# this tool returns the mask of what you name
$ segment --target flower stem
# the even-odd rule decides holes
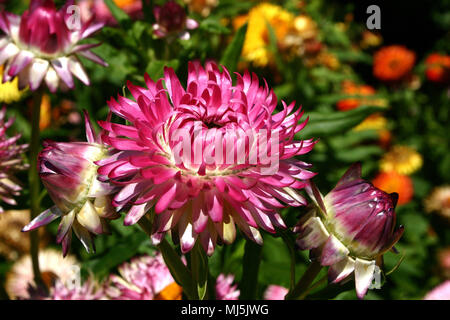
[[[177,253],[167,241],[167,240],[163,238],[158,246],[158,250],[159,249],[167,266],[176,282],[183,288],[183,292],[189,300],[198,300],[198,296],[195,283],[194,283],[192,275],[182,261],[180,257]],[[138,224],[148,236],[152,236],[152,226],[150,222],[145,216],[139,220]]]
[[[293,290],[288,293],[285,298],[287,300],[302,299],[305,297],[310,286],[319,273],[321,271],[322,267],[318,261],[313,261],[308,268],[302,277],[296,285]]]
[[[29,173],[30,201],[30,221],[34,219],[40,212],[40,183],[37,166],[37,159],[40,146],[40,130],[39,126],[40,118],[40,108],[42,97],[42,90],[36,90],[33,95],[33,104],[31,125],[32,125],[30,146],[29,153],[29,160],[30,164]],[[35,284],[38,286],[43,285],[39,265],[39,235],[37,230],[35,230],[30,232],[30,251],[32,262],[33,272]]]
[[[279,234],[281,235],[282,239],[288,248],[290,255],[290,285],[289,290],[291,291],[294,289],[295,285],[295,277],[296,279],[295,272],[296,263],[295,258],[295,249],[294,245],[295,241],[294,239],[291,239],[291,234],[287,232],[284,230],[279,230]]]
[[[317,288],[328,280],[328,276],[326,275],[317,281],[306,290],[305,290],[303,294],[298,297],[298,300],[302,300],[312,291]]]
[[[256,299],[259,269],[262,253],[262,246],[255,243],[251,240],[247,239],[246,241],[243,262],[243,271],[240,290],[241,292],[240,298],[244,300]]]

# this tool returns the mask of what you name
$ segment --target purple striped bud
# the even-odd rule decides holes
[[[43,149],[39,155],[38,162],[39,173],[42,181],[55,205],[42,213],[29,224],[22,229],[28,231],[47,224],[61,216],[61,222],[58,230],[57,239],[58,244],[62,242],[64,256],[69,251],[72,229],[85,247],[88,252],[94,247],[92,236],[109,232],[106,220],[120,217],[111,204],[111,194],[114,188],[106,183],[98,180],[96,161],[103,159],[108,154],[108,150],[103,145],[100,136],[94,139],[95,135],[86,114],[86,122],[88,142],[74,142],[68,143],[46,142]]]
[[[371,284],[376,267],[376,262],[382,261],[378,259],[397,242],[403,233],[403,226],[395,230],[396,216],[394,211],[398,197],[396,193],[388,194],[374,187],[371,183],[361,179],[361,164],[354,164],[347,171],[332,191],[323,197],[312,182],[306,190],[315,203],[313,209],[303,216],[294,231],[299,234],[297,241],[299,248],[303,250],[311,250],[312,255],[319,260],[323,266],[330,266],[328,275],[330,282],[339,282],[354,272],[358,297],[363,298]]]

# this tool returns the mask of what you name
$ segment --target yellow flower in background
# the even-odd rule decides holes
[[[306,15],[300,15],[294,18],[294,31],[304,39],[309,39],[316,38],[318,34],[318,30],[316,22],[310,17]]]
[[[389,152],[384,155],[380,162],[380,167],[382,171],[386,172],[390,171],[394,171],[400,174],[409,175],[420,169],[423,163],[422,157],[417,151],[407,146],[403,146],[399,145],[393,147]]]
[[[375,130],[377,131],[386,129],[388,121],[385,117],[380,114],[377,113],[369,116],[353,129],[354,131]]]
[[[270,42],[269,31],[267,27],[267,22],[271,25],[276,35],[278,42],[281,43],[288,33],[293,27],[294,19],[294,15],[279,6],[268,3],[263,3],[251,9],[248,15],[236,17],[232,24],[236,30],[246,22],[248,22],[248,27],[242,53],[244,59],[252,62],[255,66],[264,67],[268,65],[273,60],[273,56],[270,52],[268,46]]]
[[[381,35],[377,33],[367,30],[365,30],[362,34],[362,38],[360,42],[360,46],[362,49],[366,49],[372,47],[376,47],[380,45],[383,41],[383,39]]]
[[[21,90],[19,90],[18,85],[18,78],[16,77],[11,81],[3,83],[2,84],[0,80],[0,103],[4,103],[8,104],[14,102],[19,101],[26,90],[27,89]],[[4,69],[3,65],[1,65],[0,68],[0,78],[1,76],[2,78]]]
[[[432,212],[436,212],[440,214],[445,218],[450,219],[450,185],[446,185],[444,186],[436,187],[424,201],[424,205],[426,212],[430,213]]]
[[[12,261],[18,259],[20,255],[27,253],[30,245],[29,236],[21,231],[24,225],[29,223],[30,210],[26,209],[24,210],[7,210],[0,214],[0,256]],[[41,228],[39,231],[40,243],[40,247],[45,247],[48,242],[49,237],[45,229]]]

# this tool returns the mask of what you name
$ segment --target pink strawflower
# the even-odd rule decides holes
[[[95,250],[93,236],[109,232],[107,220],[115,219],[120,216],[111,204],[111,195],[115,188],[97,179],[97,166],[94,162],[108,155],[108,150],[103,144],[100,135],[96,136],[86,113],[85,117],[87,142],[76,142],[64,143],[48,141],[44,143],[44,148],[38,156],[38,168],[41,179],[55,205],[49,209],[43,212],[22,229],[25,231],[29,231],[49,223],[56,219],[61,217],[61,222],[58,229],[57,242],[62,244],[64,256],[69,251],[73,230],[88,252]]]
[[[228,275],[220,274],[217,279],[215,288],[216,290],[216,299],[219,300],[238,300],[239,296],[240,296],[240,292],[237,288],[237,285],[233,285],[234,277],[234,275]]]
[[[18,180],[14,176],[14,172],[27,169],[28,165],[24,164],[22,155],[29,145],[20,145],[16,143],[21,136],[20,134],[10,137],[5,132],[11,127],[14,122],[14,118],[6,119],[6,109],[4,106],[0,111],[0,200],[8,204],[13,205],[17,204],[14,197],[20,195],[21,187]],[[0,205],[0,213],[4,212],[3,209]]]
[[[122,188],[114,198],[113,205],[119,208],[130,207],[124,222],[127,226],[134,224],[153,207],[155,214],[153,225],[153,240],[156,244],[170,230],[178,233],[183,254],[191,250],[198,238],[208,255],[212,254],[218,240],[226,244],[233,243],[236,234],[235,223],[247,237],[262,245],[259,227],[271,233],[276,233],[276,227],[285,228],[285,224],[277,211],[285,206],[280,201],[292,206],[306,205],[306,200],[295,191],[304,187],[305,181],[316,175],[307,170],[311,166],[292,157],[310,152],[316,142],[312,140],[295,141],[294,137],[308,122],[299,123],[303,113],[300,108],[294,111],[294,103],[287,105],[283,102],[282,112],[273,114],[277,105],[276,95],[267,85],[261,86],[255,74],[237,74],[237,82],[235,86],[226,68],[221,72],[216,64],[209,62],[204,69],[198,62],[189,63],[188,70],[187,90],[183,87],[172,69],[165,68],[165,77],[155,82],[145,75],[146,89],[127,83],[135,101],[119,96],[118,101],[111,99],[108,104],[112,112],[127,120],[129,125],[99,122],[110,135],[103,140],[118,151],[112,157],[97,162],[100,166],[98,173]]]
[[[93,18],[95,22],[102,22],[110,26],[114,26],[117,25],[117,22],[104,2],[104,0],[80,0],[79,4],[81,12],[81,17],[83,21],[88,21]],[[143,14],[142,7],[142,0],[115,0],[116,5],[133,18],[136,19],[142,18]]]
[[[429,292],[424,298],[424,300],[450,300],[450,280],[448,280],[443,283],[439,285]]]
[[[167,2],[162,6],[155,5],[154,10],[154,14],[156,22],[153,26],[153,31],[156,36],[160,38],[171,36],[175,35],[181,39],[186,40],[190,39],[190,33],[186,30],[192,30],[198,27],[198,22],[186,16],[186,13],[184,8],[176,2],[171,0]]]
[[[266,290],[264,294],[264,299],[267,300],[284,300],[286,295],[287,294],[289,290],[281,286],[275,285],[269,285]]]
[[[110,299],[121,300],[154,300],[159,299],[159,296],[166,288],[173,293],[181,298],[181,288],[175,282],[169,270],[165,264],[161,254],[159,252],[154,256],[143,256],[134,258],[129,262],[122,264],[119,268],[119,272],[120,276],[116,275],[110,275],[109,283],[106,292]]]
[[[0,12],[0,28],[6,35],[0,38],[0,65],[6,64],[2,79],[3,83],[10,81],[17,75],[19,79],[19,89],[24,89],[28,84],[31,90],[37,90],[44,80],[51,92],[55,92],[60,87],[74,88],[73,75],[89,86],[89,79],[78,57],[80,55],[102,65],[108,66],[103,60],[89,50],[100,44],[78,44],[82,40],[87,38],[102,27],[104,23],[92,23],[92,21],[81,23],[75,13],[69,10],[74,1],[68,1],[59,11],[52,0],[31,0],[29,9],[24,12],[21,17],[7,12]]]
[[[78,286],[75,284],[68,285],[59,280],[57,280],[52,288],[50,288],[50,293],[46,300],[102,300],[106,299],[105,293],[103,288],[92,279],[86,279],[82,285]]]

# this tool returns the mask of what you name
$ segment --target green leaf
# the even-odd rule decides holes
[[[129,16],[121,9],[117,6],[113,0],[104,0],[104,2],[107,6],[113,16],[121,26],[124,26],[131,23],[131,20]]]
[[[339,111],[331,112],[312,112],[308,114],[309,118],[309,121],[305,128],[298,133],[297,136],[302,139],[306,138],[331,136],[331,135],[344,132],[352,128],[364,120],[369,115],[376,112],[380,112],[380,107],[373,107],[363,106],[356,109],[344,112]]]
[[[382,154],[383,154],[383,150],[379,146],[373,145],[366,145],[368,146],[362,145],[364,146],[356,146],[350,149],[345,149],[337,150],[335,155],[337,159],[342,161],[351,163],[364,160],[373,158]]]
[[[238,62],[240,58],[245,39],[247,30],[247,24],[244,24],[237,32],[233,39],[229,45],[226,49],[224,55],[223,55],[220,63],[228,68],[230,73],[236,71]]]
[[[175,59],[167,61],[161,60],[152,60],[149,64],[146,69],[146,71],[152,79],[158,79],[164,76],[164,67],[170,67],[174,69],[175,70],[178,68],[179,64],[179,60]]]
[[[147,236],[143,233],[139,232],[136,232],[125,238],[120,243],[113,246],[109,251],[105,252],[105,254],[98,258],[87,262],[83,266],[90,270],[99,277],[106,276],[110,271],[121,263],[131,258],[136,254],[141,243],[147,240]]]
[[[13,128],[10,133],[10,135],[14,134],[18,132],[21,133],[22,137],[28,141],[30,139],[31,133],[31,126],[29,120],[26,119],[18,109],[8,108],[7,113],[9,118],[14,117],[15,119],[14,123],[13,124]]]
[[[266,27],[268,31],[269,37],[269,49],[270,51],[273,55],[277,66],[279,70],[283,72],[286,71],[284,66],[283,61],[279,53],[278,46],[278,42],[275,31],[271,24],[267,21],[266,22]]]
[[[191,252],[191,272],[195,281],[197,285],[198,296],[200,300],[203,300],[206,294],[207,290],[207,286],[209,274],[208,263],[208,259],[201,245],[200,245],[198,241]]]
[[[203,30],[205,30],[211,33],[222,34],[229,34],[230,30],[226,27],[218,20],[209,18],[202,21],[201,22],[199,28]]]
[[[162,254],[165,262],[171,273],[176,282],[182,287],[184,292],[189,299],[197,299],[198,297],[197,291],[191,274],[181,260],[180,257],[168,242],[164,238],[158,246]]]

